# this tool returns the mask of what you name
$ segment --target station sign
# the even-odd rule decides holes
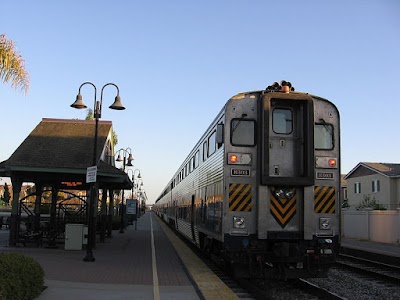
[[[96,182],[97,176],[97,166],[87,167],[86,179],[86,183],[91,183]]]

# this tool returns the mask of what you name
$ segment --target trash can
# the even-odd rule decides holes
[[[65,250],[82,250],[83,248],[83,244],[87,244],[87,228],[88,227],[83,224],[66,224],[65,235]]]

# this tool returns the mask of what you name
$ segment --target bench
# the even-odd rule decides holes
[[[40,232],[32,232],[28,231],[19,234],[17,243],[21,243],[25,248],[27,244],[34,244],[38,247],[41,247],[42,245],[42,233]]]

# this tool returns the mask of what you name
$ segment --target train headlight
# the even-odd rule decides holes
[[[295,194],[296,194],[296,190],[295,188],[283,187],[278,187],[274,189],[273,188],[273,193],[276,198],[281,199],[292,199]]]
[[[327,230],[331,229],[331,218],[320,218],[319,221],[319,226],[320,230]]]
[[[274,193],[275,195],[278,199],[283,198],[284,198],[285,192],[283,188],[278,188],[276,189],[275,189]]]
[[[239,216],[234,216],[233,219],[233,227],[239,229],[244,229],[245,227],[245,217]]]
[[[290,199],[294,196],[295,192],[294,190],[290,189],[289,189],[285,191],[285,197],[288,199]]]

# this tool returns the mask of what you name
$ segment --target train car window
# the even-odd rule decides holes
[[[331,150],[335,147],[334,146],[333,125],[324,123],[322,124],[315,124],[314,129],[314,137],[315,149],[320,150]]]
[[[273,125],[273,131],[278,134],[288,134],[292,133],[293,129],[293,114],[291,110],[289,109],[281,108],[277,108],[273,110],[273,115],[272,119]]]
[[[198,150],[195,154],[194,159],[194,169],[196,169],[199,165],[200,152]]]
[[[190,174],[193,170],[194,166],[194,155],[190,160],[189,168]]]
[[[256,134],[255,130],[256,126],[255,120],[245,119],[232,119],[231,124],[231,144],[235,146],[254,146],[256,142],[255,138]]]
[[[216,150],[216,131],[215,131],[209,136],[208,141],[208,156],[211,156]]]
[[[203,144],[203,160],[204,162],[207,158],[207,144],[206,140]]]

